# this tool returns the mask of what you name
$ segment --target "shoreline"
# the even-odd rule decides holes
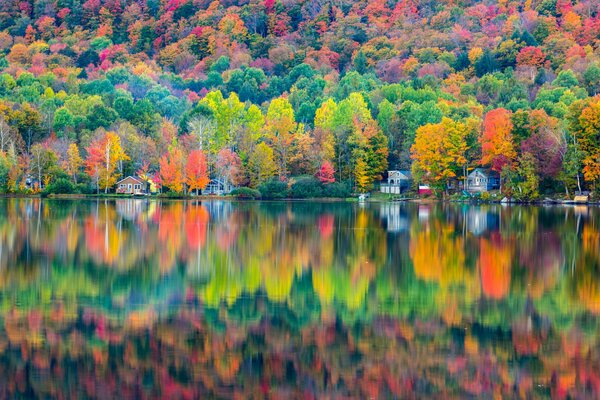
[[[179,200],[190,201],[188,200],[234,201],[238,202],[259,201],[267,202],[274,201],[303,202],[358,202],[357,198],[299,198],[263,199],[248,199],[231,196],[204,195],[196,196],[180,195],[182,196],[159,196],[155,195],[145,196],[107,194],[54,194],[50,195],[34,194],[0,194],[0,199],[14,199],[12,198],[59,200],[109,200],[132,199],[155,201],[160,200],[174,201]]]
[[[175,200],[188,200],[233,201],[237,202],[256,201],[268,202],[273,201],[298,202],[318,202],[322,203],[331,202],[360,202],[357,197],[347,198],[292,198],[270,199],[247,199],[230,196],[220,196],[208,195],[192,196],[188,195],[174,196],[163,196],[157,195],[143,196],[108,194],[54,194],[50,195],[34,194],[0,194],[0,199],[23,198],[34,198],[54,200],[114,200],[125,199],[166,200],[170,201]],[[367,198],[363,203],[405,203],[428,204],[445,204],[450,203],[476,205],[487,205],[491,204],[510,205],[553,206],[600,206],[600,201],[578,202],[571,200],[538,200],[529,202],[515,201],[502,202],[498,200],[488,201],[476,201],[468,199],[463,200],[457,199],[447,200],[443,199],[429,198],[386,199],[379,197]]]

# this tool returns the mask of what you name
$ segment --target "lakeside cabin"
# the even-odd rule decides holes
[[[409,189],[411,185],[412,176],[410,171],[390,170],[388,173],[387,182],[385,183],[382,182],[380,186],[380,192],[388,194],[400,194]]]
[[[209,183],[205,189],[202,192],[203,195],[224,195],[229,194],[236,187],[225,179],[217,178],[213,178]]]
[[[120,194],[139,195],[144,195],[148,193],[148,183],[140,178],[133,176],[128,176],[117,182],[116,187],[117,185],[116,193]]]
[[[498,172],[489,169],[479,168],[475,168],[467,177],[466,187],[465,188],[467,192],[474,193],[478,193],[487,192],[493,190],[498,190],[500,187],[500,176]]]

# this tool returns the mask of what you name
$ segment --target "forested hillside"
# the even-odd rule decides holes
[[[276,177],[286,183],[304,175],[313,175],[325,185],[340,181],[361,192],[369,189],[389,169],[412,169],[415,178],[441,192],[450,178],[461,178],[474,166],[490,167],[502,174],[504,192],[517,198],[530,199],[544,192],[569,192],[584,185],[592,189],[600,178],[600,68],[598,50],[600,27],[599,0],[481,1],[373,0],[369,1],[237,0],[222,1],[184,0],[3,0],[0,14],[0,186],[7,192],[34,191],[53,186],[58,191],[111,190],[121,176],[139,175],[172,192],[202,189],[211,177],[221,176],[236,184],[255,187]]]

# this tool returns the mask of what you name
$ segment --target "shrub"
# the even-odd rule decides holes
[[[260,193],[262,198],[267,199],[282,199],[287,197],[287,184],[276,179],[272,179],[259,185],[258,190]]]
[[[327,185],[324,185],[323,194],[324,197],[339,198],[345,198],[350,197],[352,193],[350,187],[345,183],[335,182]]]
[[[186,197],[185,193],[181,193],[172,191],[167,191],[159,194],[158,197],[167,198],[177,199],[181,199]]]
[[[47,194],[70,194],[77,193],[77,188],[72,181],[66,178],[63,177],[56,179],[47,186],[44,191]]]
[[[78,183],[75,187],[76,193],[86,194],[92,194],[96,193],[94,188],[91,184],[87,183]]]
[[[290,188],[290,197],[295,198],[311,198],[322,197],[323,191],[321,182],[312,176],[302,176],[297,178],[292,184]]]
[[[235,197],[239,199],[256,199],[261,197],[261,193],[257,190],[251,188],[245,187],[241,187],[231,191],[230,195]]]

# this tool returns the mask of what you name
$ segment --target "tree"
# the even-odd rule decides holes
[[[288,155],[288,161],[289,169],[292,175],[301,175],[306,174],[313,175],[317,170],[319,165],[320,159],[318,150],[316,149],[314,137],[308,132],[301,132],[296,133],[293,138]]]
[[[41,189],[49,183],[49,173],[52,166],[56,164],[57,157],[55,153],[38,143],[31,147],[29,166],[31,170],[37,177],[38,188]]]
[[[354,173],[355,183],[356,187],[359,192],[364,193],[370,190],[372,182],[369,175],[368,170],[368,166],[366,162],[360,157],[355,164]]]
[[[327,184],[335,182],[335,175],[334,177],[335,171],[333,165],[328,161],[324,161],[316,175],[317,179],[323,184]]]
[[[275,163],[273,149],[263,142],[261,142],[256,146],[254,151],[250,156],[248,164],[248,171],[251,187],[255,188],[260,184],[272,178],[277,173],[277,167]]]
[[[364,123],[356,119],[354,122],[354,128],[352,133],[348,139],[348,145],[352,151],[350,161],[355,171],[358,160],[364,161],[367,166],[365,171],[368,176],[368,183],[366,186],[370,187],[375,180],[381,179],[382,175],[387,167],[388,152],[387,143],[387,138],[380,129],[376,121],[369,119]]]
[[[67,151],[67,158],[65,168],[66,172],[72,177],[75,183],[77,183],[77,175],[80,169],[83,164],[83,161],[80,155],[78,147],[75,143],[71,143]]]
[[[212,137],[214,134],[216,125],[214,120],[210,117],[202,115],[198,115],[189,120],[188,125],[188,129],[191,135],[195,136],[197,143],[197,150],[209,150],[209,142],[212,141]]]
[[[524,153],[519,159],[515,168],[508,165],[502,170],[502,177],[505,182],[504,188],[504,192],[508,196],[520,201],[528,201],[535,200],[538,196],[539,177],[536,172],[536,161],[534,157],[531,153]]]
[[[205,133],[211,134],[208,140],[208,148],[203,149],[214,155],[222,148],[230,146],[233,140],[242,128],[246,114],[245,105],[239,99],[237,93],[231,93],[228,98],[224,98],[221,92],[217,90],[207,93],[205,97],[201,100],[200,105],[204,105],[211,111],[215,126],[213,127],[209,126]]]
[[[298,125],[295,121],[294,116],[294,112],[292,106],[286,98],[276,98],[270,103],[265,120],[265,129],[266,135],[270,142],[276,154],[279,176],[281,180],[287,179],[288,171],[288,155],[293,138],[294,133],[298,130]]]
[[[29,150],[35,137],[41,130],[41,114],[31,104],[25,103],[13,115],[13,119],[26,145],[27,152]]]
[[[539,47],[531,46],[526,47],[522,48],[516,58],[518,64],[525,66],[540,67],[544,63],[545,57],[542,51]]]
[[[521,153],[530,153],[535,161],[537,175],[542,178],[554,178],[561,170],[564,155],[566,151],[566,142],[558,121],[554,118],[548,116],[544,110],[532,110],[529,116],[528,129],[531,135],[521,143]]]
[[[183,152],[177,145],[175,141],[169,148],[168,152],[162,156],[159,163],[160,167],[160,172],[161,184],[174,192],[179,193],[183,192],[184,188],[184,167],[185,161]]]
[[[324,160],[334,161],[335,157],[335,147],[334,124],[333,119],[337,109],[337,105],[333,99],[327,98],[315,112],[313,136],[315,137],[315,144],[319,150],[320,157]]]
[[[87,151],[88,155],[85,162],[86,168],[86,173],[95,181],[98,190],[103,189],[106,194],[110,188],[114,186],[121,174],[118,168],[121,162],[130,159],[121,147],[121,142],[119,136],[115,133],[110,131],[105,133],[102,137],[96,139],[88,146]]]
[[[208,176],[208,169],[206,157],[202,150],[194,150],[189,153],[185,171],[186,183],[190,192],[196,189],[196,195],[198,195],[198,190],[204,190],[208,184],[210,180]]]
[[[586,87],[591,95],[596,95],[600,88],[600,67],[596,64],[590,64],[583,74],[583,79],[585,83]]]
[[[462,171],[465,176],[467,161],[466,155],[468,148],[466,139],[469,129],[465,123],[454,121],[448,118],[443,118],[440,124],[427,124],[417,129],[415,144],[411,147],[411,156],[413,160],[412,170],[415,177],[428,183],[434,188],[442,190],[448,186],[446,184],[449,178],[457,177],[457,171]]]
[[[516,153],[512,137],[512,131],[513,125],[511,121],[511,112],[503,108],[499,108],[490,111],[485,115],[483,132],[480,138],[482,153],[481,164],[486,165],[491,165],[492,169],[500,173],[504,166],[512,163],[516,157]]]
[[[4,152],[0,152],[0,190],[5,191],[8,189],[9,175],[11,167],[10,162],[8,158]]]
[[[570,193],[569,189],[576,186],[579,191],[582,191],[580,179],[581,166],[583,157],[583,152],[580,151],[578,144],[575,138],[571,136],[567,144],[565,153],[563,157],[563,163],[562,168],[557,177],[564,185],[567,197],[570,197]]]
[[[13,146],[16,148],[22,148],[22,139],[13,128],[9,126],[4,117],[0,114],[0,152],[7,152],[10,147]]]
[[[322,115],[317,114],[322,121],[318,124],[333,130],[335,139],[335,153],[337,165],[338,181],[351,178],[354,176],[355,163],[359,156],[356,150],[366,144],[364,132],[373,133],[373,120],[363,95],[359,93],[351,93],[347,98],[343,100],[336,107],[335,103],[331,103],[324,111]],[[363,161],[368,162],[365,158]]]
[[[224,148],[219,151],[215,165],[216,171],[218,176],[230,183],[237,186],[243,182],[242,165],[240,158],[237,154],[228,148]]]
[[[584,102],[578,102],[573,104],[570,119],[571,134],[576,138],[578,149],[582,154],[583,175],[585,180],[589,182],[597,182],[600,178],[600,100],[592,100]]]

